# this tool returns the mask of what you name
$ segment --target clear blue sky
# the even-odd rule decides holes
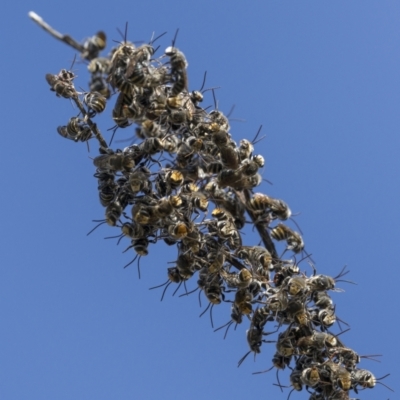
[[[392,373],[384,382],[396,391],[395,395],[382,386],[359,394],[362,399],[396,399],[400,390],[398,372],[400,320],[398,311],[400,214],[399,199],[400,3],[396,1],[342,0],[330,1],[198,2],[180,1],[112,2],[76,1],[60,2],[22,1],[3,4],[1,16],[2,82],[1,230],[0,319],[0,398],[8,400],[27,399],[180,399],[287,398],[288,388],[282,395],[275,385],[275,372],[254,376],[250,373],[270,367],[275,345],[264,345],[255,363],[250,356],[238,370],[237,362],[247,350],[244,325],[229,333],[225,341],[221,332],[213,333],[207,314],[201,318],[196,294],[188,298],[171,297],[172,289],[160,303],[161,292],[147,289],[166,280],[167,261],[174,261],[174,253],[158,243],[141,263],[142,279],[138,279],[136,266],[124,269],[134,252],[122,253],[127,241],[117,246],[115,241],[102,239],[115,231],[103,226],[86,238],[94,219],[103,219],[92,162],[95,144],[89,155],[85,145],[63,140],[55,130],[77,112],[67,100],[57,98],[50,92],[44,76],[70,66],[75,51],[49,36],[29,19],[27,13],[33,9],[55,28],[81,40],[102,28],[110,39],[121,40],[118,31],[129,21],[129,40],[148,41],[153,31],[169,33],[159,41],[162,51],[169,45],[176,29],[180,28],[177,45],[188,57],[190,90],[200,87],[206,69],[208,86],[222,86],[217,92],[220,110],[227,112],[235,104],[232,117],[246,121],[231,121],[233,139],[252,138],[261,124],[266,138],[255,149],[267,159],[263,176],[274,184],[264,183],[258,190],[285,200],[291,207],[304,234],[306,248],[316,262],[317,271],[335,276],[346,263],[357,286],[341,283],[345,292],[332,295],[337,304],[337,314],[352,327],[341,339],[361,354],[383,354],[380,364],[364,360],[360,366],[372,370],[377,377]],[[214,307],[214,321],[218,327],[229,320],[229,304]],[[85,64],[76,64],[77,84],[86,89],[88,77]],[[103,133],[112,126],[110,106],[100,124]],[[257,236],[248,228],[245,238],[247,245],[257,244]],[[308,399],[306,391],[292,394],[291,399]],[[288,371],[280,374],[281,383],[288,384]],[[119,138],[131,137],[132,130],[118,133]],[[302,268],[310,272],[305,262]]]

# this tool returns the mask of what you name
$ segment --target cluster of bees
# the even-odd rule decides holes
[[[217,107],[213,88],[215,110],[209,111],[202,107],[205,78],[201,90],[188,91],[187,59],[174,43],[159,57],[155,57],[154,40],[139,47],[125,40],[111,51],[108,57],[100,57],[100,51],[105,48],[106,38],[102,31],[82,44],[81,57],[87,61],[90,74],[89,93],[80,93],[74,88],[74,72],[62,69],[57,75],[47,74],[45,78],[57,96],[70,99],[77,104],[80,114],[71,118],[67,125],[58,127],[58,132],[63,138],[84,142],[96,137],[100,144],[100,154],[93,159],[100,203],[105,209],[105,219],[99,222],[119,229],[119,240],[127,237],[136,256],[128,265],[137,259],[140,278],[139,259],[148,255],[150,245],[160,241],[177,248],[177,257],[174,266],[167,268],[167,282],[151,289],[163,288],[161,301],[169,286],[176,284],[175,294],[183,284],[185,296],[197,290],[206,297],[208,304],[202,315],[209,309],[212,322],[212,307],[230,302],[230,320],[215,331],[226,328],[225,336],[232,325],[248,323],[247,338],[249,350],[239,361],[238,367],[250,353],[259,354],[263,343],[275,343],[275,352],[270,370],[276,368],[279,387],[278,370],[290,369],[290,393],[304,389],[310,393],[310,400],[335,399],[350,399],[350,390],[356,393],[382,382],[369,371],[357,367],[362,357],[343,343],[330,329],[337,321],[342,331],[329,291],[337,291],[336,285],[347,272],[343,269],[337,277],[318,274],[311,262],[313,273],[309,276],[300,271],[296,256],[310,257],[305,251],[302,235],[288,226],[292,211],[283,200],[253,191],[263,181],[259,170],[264,167],[264,157],[254,153],[254,141],[243,139],[236,143],[231,137],[229,120]],[[93,119],[105,110],[108,101],[116,97],[112,113],[115,131],[135,124],[136,143],[114,151],[106,143]],[[241,230],[249,223],[260,233],[262,245],[250,246],[243,245]],[[286,247],[282,255],[278,256],[275,244],[281,240]],[[196,281],[196,289],[188,292],[186,282],[191,279]],[[264,340],[275,332],[277,340]],[[283,259],[287,254],[292,254],[292,259]],[[273,328],[271,332],[266,331],[267,324]]]

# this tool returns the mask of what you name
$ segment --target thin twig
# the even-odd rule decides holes
[[[101,147],[107,149],[108,147],[107,143],[103,137],[96,124],[90,119],[88,114],[82,103],[78,97],[77,95],[72,97],[73,100],[79,109],[88,125],[99,142]]]
[[[263,222],[257,222],[257,219],[251,209],[248,205],[251,197],[250,190],[246,189],[241,192],[236,192],[246,209],[246,210],[250,217],[260,236],[265,247],[269,252],[274,259],[279,259],[275,246]]]
[[[54,29],[42,19],[39,15],[32,11],[31,10],[28,14],[30,18],[46,31],[50,34],[55,38],[63,42],[72,47],[81,53],[84,51],[84,47],[70,36],[68,35],[64,35],[60,33]]]

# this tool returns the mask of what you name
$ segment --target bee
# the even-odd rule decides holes
[[[168,226],[168,233],[170,237],[174,240],[178,240],[182,239],[188,235],[190,231],[190,229],[186,223],[184,222],[174,222],[174,223]]]
[[[205,241],[204,234],[194,225],[192,230],[182,239],[182,243],[192,254],[196,255],[200,253],[200,251],[204,249]]]
[[[298,232],[294,231],[285,225],[280,223],[271,230],[271,237],[278,241],[282,240],[286,240],[287,244],[287,250],[291,250],[295,253],[301,252],[304,248],[304,244],[303,240],[301,236]]]
[[[164,141],[156,137],[150,137],[148,138],[147,138],[142,142],[138,145],[138,149],[144,157],[150,158],[151,160],[151,156],[156,154],[164,149],[163,142]]]
[[[210,315],[211,325],[214,329],[212,314],[212,310],[214,306],[220,304],[225,298],[224,293],[223,293],[225,289],[223,285],[223,281],[219,275],[220,274],[209,274],[208,268],[204,267],[199,270],[199,279],[197,283],[199,287],[204,293],[209,303],[205,309],[200,315],[200,317],[206,313],[209,308],[210,310]]]
[[[163,130],[162,126],[154,121],[148,119],[144,119],[146,120],[142,121],[141,128],[137,128],[136,130],[136,134],[139,138],[143,140],[150,137],[159,137],[163,134]]]
[[[263,167],[265,162],[263,157],[260,155],[255,155],[250,159],[246,159],[241,162],[240,167],[241,170],[245,176],[253,176],[258,172],[259,168]]]
[[[179,167],[183,168],[187,166],[191,161],[195,153],[199,152],[203,146],[203,141],[193,136],[191,136],[179,144],[177,153],[176,162]]]
[[[257,327],[251,324],[249,329],[246,332],[247,341],[250,348],[249,352],[248,352],[240,359],[238,363],[238,368],[242,364],[246,357],[252,352],[254,352],[254,356],[255,356],[261,352],[261,346],[263,341],[262,336],[263,338],[263,331]]]
[[[249,159],[252,154],[254,150],[254,147],[252,143],[246,139],[243,139],[239,141],[238,152],[240,161],[245,161],[243,160]]]
[[[312,299],[317,307],[321,309],[332,309],[333,307],[333,301],[330,297],[326,291],[314,291],[312,297]]]
[[[128,179],[128,183],[132,192],[135,194],[142,192],[146,194],[150,193],[152,188],[151,181],[149,180],[151,172],[144,166],[140,165],[131,172],[129,174]]]
[[[285,323],[285,316],[288,324],[294,321],[300,325],[308,325],[310,319],[310,315],[305,306],[303,302],[296,298],[292,298],[289,302],[282,316],[284,317],[281,323]]]
[[[245,209],[244,205],[240,202],[238,198],[234,193],[230,191],[226,192],[218,187],[218,183],[212,180],[205,185],[203,189],[204,193],[212,198],[218,207],[226,210],[231,213],[234,220],[235,225],[237,229],[242,229],[245,223]]]
[[[171,154],[172,153],[177,153],[180,142],[178,138],[179,137],[168,135],[163,140],[164,151],[165,151]]]
[[[149,204],[145,202],[144,199],[148,200],[148,198],[146,197],[141,199],[142,201],[135,203],[131,211],[133,220],[137,223],[141,225],[148,225],[157,223],[159,221],[160,217],[155,206],[155,202],[150,200]]]
[[[118,186],[114,180],[114,173],[109,171],[98,168],[96,174],[94,175],[98,180],[98,186],[100,202],[105,208],[115,199],[117,192]]]
[[[224,169],[218,174],[217,179],[218,184],[221,188],[230,187],[237,190],[250,189],[258,185],[262,182],[262,178],[260,174],[257,174],[251,177],[246,177],[242,175],[241,171],[237,170],[228,169]]]
[[[110,149],[108,149],[106,154],[102,154],[94,158],[93,163],[98,168],[106,169],[112,171],[125,171],[129,172],[135,165],[135,163],[131,156],[126,154],[123,152],[114,152]]]
[[[192,115],[190,111],[186,109],[181,108],[176,110],[171,110],[168,115],[168,120],[173,126],[177,126],[184,125],[191,121],[192,117]]]
[[[116,200],[115,200],[108,205],[106,209],[105,216],[105,220],[108,225],[112,226],[116,226],[116,225],[120,218],[122,214],[123,210],[123,208],[120,203]]]
[[[346,265],[335,278],[325,275],[315,275],[315,271],[313,276],[309,278],[307,282],[309,286],[312,291],[318,291],[335,290],[335,284],[340,281],[354,284],[355,283],[350,281],[339,279],[350,272],[348,271],[345,272]]]
[[[106,106],[106,97],[101,94],[97,92],[89,92],[91,93],[87,93],[84,97],[84,101],[85,103],[88,107],[90,111],[89,113],[89,117],[93,117],[97,114],[103,112]]]
[[[358,386],[361,386],[363,388],[369,388],[371,389],[375,387],[377,383],[381,384],[393,392],[395,392],[391,388],[379,381],[390,375],[390,373],[380,378],[376,378],[370,371],[363,369],[354,369],[351,373],[351,386],[354,391],[358,394]]]
[[[234,303],[241,314],[245,315],[249,315],[253,310],[252,309],[252,303],[253,297],[250,291],[246,288],[241,288],[236,291],[235,296]]]
[[[351,379],[351,373],[347,369],[342,366],[331,361],[328,361],[324,363],[323,367],[329,376],[329,380],[333,383],[333,385],[338,387],[343,390],[347,391],[350,390],[352,382]]]
[[[171,283],[179,283],[177,290],[174,293],[174,295],[179,288],[182,282],[184,281],[177,267],[171,267],[167,269],[168,271],[168,280],[164,283],[160,285],[153,287],[150,288],[150,290],[165,286],[165,287],[162,294],[161,301],[163,300],[165,294],[167,289]]]
[[[112,117],[118,128],[124,128],[132,124],[129,118],[130,114],[127,111],[133,100],[132,96],[121,92],[118,96],[112,113]]]
[[[131,246],[127,248],[133,248],[138,255],[141,256],[147,256],[149,252],[148,251],[149,241],[147,238],[143,237],[141,238],[136,238],[132,239],[131,244]],[[126,268],[129,264],[125,266]]]
[[[173,79],[173,84],[171,92],[172,96],[175,96],[183,92],[183,91],[187,91],[188,86],[186,69],[183,70],[179,70],[173,71],[172,75]]]
[[[285,220],[289,219],[291,215],[291,211],[287,204],[283,200],[277,199],[272,198],[264,194],[260,193],[255,193],[249,202],[249,206],[257,213],[261,213],[263,216],[266,212],[270,212],[272,219],[277,218],[281,220]]]
[[[277,339],[276,346],[277,354],[278,354],[284,357],[290,357],[295,354],[296,350],[295,345],[293,342],[292,337],[285,332],[281,332],[278,336],[278,341]]]
[[[244,268],[237,273],[228,273],[227,271],[223,270],[221,271],[221,275],[227,283],[228,287],[237,288],[248,288],[253,280],[253,277],[251,273],[248,269]]]
[[[135,48],[134,44],[125,40],[123,43],[122,43],[113,51],[111,59],[111,66],[110,70],[109,79],[113,86],[116,87],[115,80],[115,73],[119,67],[125,71],[132,57],[134,56]]]
[[[312,335],[303,337],[297,341],[297,345],[299,349],[302,354],[306,354],[313,350],[320,350],[324,348],[330,348],[335,347],[340,344],[338,339],[333,335],[328,333],[322,332],[314,331]]]
[[[270,311],[275,312],[285,311],[289,303],[288,294],[284,291],[281,290],[276,293],[268,297],[267,302],[266,300],[266,305]]]
[[[268,250],[263,247],[259,246],[242,246],[237,252],[237,256],[242,259],[247,260],[258,274],[262,276],[269,277],[269,271],[272,266],[272,257]]]
[[[157,203],[155,207],[156,211],[156,215],[161,219],[161,218],[165,218],[172,214],[176,209],[180,207],[182,203],[182,198],[178,195],[174,195],[176,196],[170,196],[161,198]]]
[[[173,85],[171,90],[173,97],[185,90],[187,93],[188,89],[188,82],[186,68],[187,70],[188,64],[186,58],[182,52],[175,47],[174,48],[176,38],[178,31],[177,31],[174,39],[172,45],[165,50],[165,55],[169,57],[170,61],[172,81]]]
[[[118,67],[115,71],[113,77],[113,82],[115,87],[121,92],[128,94],[132,92],[135,87],[142,87],[145,85],[148,74],[148,67],[140,63],[131,63],[129,67],[129,74],[127,69],[123,67]]]
[[[304,385],[305,383],[306,387],[314,387],[318,385],[319,384],[321,380],[320,375],[318,371],[318,369],[314,364],[314,366],[303,369],[302,373],[301,374],[301,379]]]
[[[215,208],[212,213],[212,216],[217,219],[216,227],[217,233],[221,239],[226,240],[229,247],[233,249],[241,245],[241,238],[239,233],[236,228],[232,215],[228,212],[220,208]]]
[[[99,52],[105,48],[106,46],[106,35],[103,31],[99,31],[94,36],[87,39],[85,41],[83,45],[83,49],[84,49],[81,54],[81,58],[88,60],[92,60],[98,57]]]
[[[89,88],[90,92],[97,92],[104,96],[108,100],[111,96],[111,91],[107,82],[103,75],[98,73],[94,73],[96,74],[92,74],[91,79],[89,83]]]
[[[292,391],[294,390],[298,391],[302,391],[303,386],[302,375],[302,371],[296,368],[294,369],[293,369],[290,375],[290,384],[293,388]]]
[[[333,309],[324,309],[320,310],[316,309],[312,309],[311,311],[310,309],[311,315],[311,319],[315,326],[321,326],[321,330],[324,331],[335,323],[337,319]]]
[[[76,90],[72,82],[75,76],[72,72],[65,70],[61,70],[58,75],[48,74],[45,75],[46,80],[50,86],[50,90],[54,91],[57,97],[72,98],[76,98],[77,94]]]
[[[216,250],[212,249],[207,253],[208,267],[209,273],[211,274],[219,272],[222,268],[225,262],[225,254],[220,250],[216,249]]]
[[[162,171],[157,175],[155,184],[157,191],[161,196],[170,195],[172,191],[180,187],[183,183],[184,179],[183,175],[180,171],[176,170],[170,170],[166,171]]]
[[[307,295],[309,289],[307,284],[307,280],[305,276],[294,276],[290,277],[287,277],[284,282],[283,284],[288,292],[291,296],[302,296]]]
[[[76,142],[80,141],[84,142],[89,140],[92,136],[92,132],[89,126],[85,124],[83,120],[77,117],[72,117],[68,122],[67,126],[59,126],[56,131],[63,137],[72,140]]]
[[[111,66],[111,61],[109,58],[103,57],[97,57],[93,59],[92,59],[88,65],[87,67],[89,72],[92,74],[98,73],[103,74],[108,74],[110,70]]]
[[[228,132],[230,129],[229,121],[228,119],[221,111],[217,110],[213,110],[208,114],[209,120],[210,118],[211,123],[214,123],[218,130],[222,130]],[[212,89],[215,104],[216,104],[215,95],[214,89],[213,91]]]
[[[280,287],[285,281],[285,279],[291,277],[300,273],[300,269],[299,269],[298,265],[290,263],[289,264],[279,268],[275,274],[273,280],[276,287]]]

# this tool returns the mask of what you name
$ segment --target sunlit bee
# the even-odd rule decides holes
[[[114,201],[107,206],[105,214],[106,223],[111,226],[115,226],[122,215],[123,209],[121,205],[118,201]]]
[[[106,35],[103,31],[99,31],[93,37],[86,39],[83,45],[84,49],[85,50],[81,53],[81,57],[84,59],[91,60],[96,58],[101,50],[103,50],[106,46]]]
[[[46,74],[46,76],[45,77],[50,86],[50,90],[54,91],[58,97],[71,98],[76,97],[77,93],[74,86],[72,82],[72,78],[71,80],[65,80],[59,77],[59,75]],[[61,71],[65,71],[67,70],[63,70]]]
[[[135,166],[135,162],[130,156],[123,153],[114,153],[110,154],[103,154],[98,156],[94,158],[93,162],[95,166],[99,168],[108,169],[112,171],[129,171]]]
[[[90,114],[91,117],[98,113],[99,113],[103,112],[106,106],[106,97],[101,94],[97,92],[90,92],[85,95],[84,100],[84,101],[88,107],[92,112]]]
[[[271,237],[279,241],[286,240],[287,244],[287,249],[291,250],[295,253],[301,252],[304,248],[304,243],[302,238],[299,233],[294,231],[285,225],[280,223],[276,227],[271,230]]]

